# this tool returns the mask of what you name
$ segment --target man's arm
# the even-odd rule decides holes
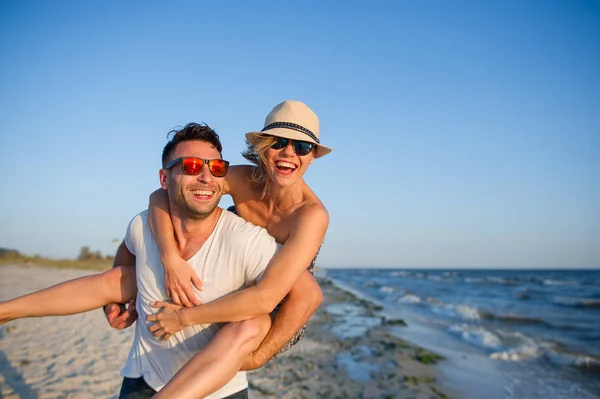
[[[135,294],[134,298],[127,304],[112,303],[104,307],[104,311],[107,319],[111,327],[120,330],[130,327],[136,321],[138,316],[135,304]],[[135,257],[127,248],[125,241],[122,241],[113,260],[113,268],[120,266],[128,266],[123,268],[123,275],[119,283],[130,285],[135,284]]]
[[[251,370],[261,367],[265,364],[304,326],[310,317],[317,309],[320,305],[323,298],[321,290],[318,284],[312,275],[307,270],[297,281],[281,306],[268,333],[257,350],[252,353],[246,360],[242,366],[241,370]]]

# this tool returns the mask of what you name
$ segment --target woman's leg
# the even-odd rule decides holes
[[[135,266],[120,266],[105,272],[70,280],[48,288],[7,301],[0,302],[0,325],[12,320],[29,317],[69,315],[92,310],[113,302],[124,303],[134,299],[137,293]]]
[[[193,399],[202,398],[216,391],[228,382],[239,370],[246,357],[253,351],[257,349],[270,328],[271,322],[269,314],[244,321],[226,324],[205,347],[180,369],[164,388],[157,393],[153,398],[157,399],[166,398]]]

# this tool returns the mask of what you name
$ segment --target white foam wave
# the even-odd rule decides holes
[[[541,354],[540,348],[536,346],[524,346],[515,348],[508,350],[495,352],[488,356],[492,359],[498,360],[511,361],[516,362],[534,358],[538,358]]]
[[[480,316],[478,310],[469,306],[465,305],[456,305],[455,308],[457,312],[463,319],[472,320],[476,320],[480,319]]]
[[[397,303],[414,304],[419,304],[422,302],[421,298],[415,295],[409,294],[407,295],[405,295],[398,299]]]
[[[432,306],[432,311],[435,313],[440,314],[445,316],[456,317],[460,318],[464,320],[478,320],[481,318],[478,309],[462,304],[457,305],[449,304],[437,304]]]
[[[411,272],[402,270],[403,271],[395,271],[390,273],[390,276],[393,277],[409,277],[411,274]]]
[[[484,348],[497,350],[502,349],[502,343],[500,337],[494,333],[480,326],[472,326],[465,324],[454,325],[449,328],[450,332],[459,335],[463,340]]]
[[[466,279],[465,277],[465,282],[468,283],[477,284],[486,282],[484,278],[479,278],[467,277]]]
[[[385,293],[393,293],[395,290],[395,288],[387,286],[383,286],[379,288],[379,291]]]
[[[541,282],[545,285],[552,286],[568,285],[569,286],[578,285],[578,283],[573,281],[559,280],[549,279],[545,279]]]

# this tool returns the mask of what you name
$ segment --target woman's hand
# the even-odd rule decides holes
[[[175,304],[190,307],[201,305],[192,288],[193,284],[198,290],[202,290],[202,283],[188,263],[179,256],[175,256],[163,261],[165,276],[165,286],[167,295],[172,299]]]
[[[165,341],[169,339],[174,334],[181,330],[185,327],[182,322],[180,315],[181,315],[180,311],[184,307],[168,302],[158,301],[160,302],[152,302],[149,306],[160,309],[155,313],[147,316],[147,321],[152,322],[156,322],[149,326],[149,330],[155,337]]]

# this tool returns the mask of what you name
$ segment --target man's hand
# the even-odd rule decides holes
[[[198,290],[202,290],[202,283],[188,263],[179,256],[175,256],[163,261],[165,276],[165,286],[167,295],[172,299],[175,304],[190,307],[201,305],[192,288],[193,284]]]
[[[135,304],[135,300],[131,300],[126,308],[124,304],[113,303],[106,306],[104,308],[105,315],[111,327],[116,328],[114,329],[122,330],[129,327],[137,320],[138,316]]]
[[[256,352],[253,352],[246,357],[240,369],[242,371],[247,371],[257,369],[263,367],[267,363],[268,359]]]
[[[160,309],[157,312],[151,315],[147,316],[147,321],[156,323],[151,324],[148,329],[156,337],[162,340],[168,340],[171,336],[185,327],[182,322],[180,315],[180,310],[184,307],[168,302],[158,301],[160,302],[151,302],[151,307]]]

